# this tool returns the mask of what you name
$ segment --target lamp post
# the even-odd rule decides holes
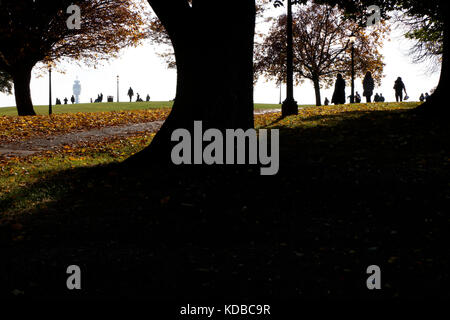
[[[282,102],[282,82],[280,78],[279,85],[280,92],[279,95],[279,103],[281,106]]]
[[[117,75],[117,102],[119,102],[119,75]]]
[[[354,79],[355,75],[354,64],[354,44],[356,40],[356,37],[353,35],[350,36],[351,50],[351,91],[350,102],[351,104],[355,103],[355,92]]]
[[[49,115],[52,115],[52,85],[51,76],[52,70],[50,66],[49,69]]]
[[[279,78],[279,105],[282,105],[282,82],[283,80],[281,75]],[[283,63],[284,61],[283,56],[284,55],[280,54],[280,75],[284,74],[283,73]],[[283,49],[281,45],[279,45],[278,50],[280,53],[283,52]]]
[[[293,82],[293,27],[292,6],[293,2],[297,4],[296,0],[288,0],[287,3],[287,92],[286,99],[282,105],[282,117],[290,115],[298,114],[298,107],[297,103],[294,99],[293,88],[294,87]]]

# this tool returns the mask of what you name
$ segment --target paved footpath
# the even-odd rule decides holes
[[[26,140],[22,142],[9,143],[0,145],[0,156],[9,157],[24,157],[44,151],[57,149],[64,145],[68,145],[80,142],[91,142],[100,141],[105,138],[110,137],[126,137],[133,134],[140,133],[153,133],[158,131],[162,125],[164,121],[153,121],[155,122],[150,122],[117,126],[105,127],[100,129],[96,129],[45,137],[34,138]],[[259,110],[255,111],[255,114],[263,114],[277,112],[281,111],[277,109],[272,109],[268,110]]]

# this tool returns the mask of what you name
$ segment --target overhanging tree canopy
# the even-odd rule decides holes
[[[411,47],[410,52],[414,63],[428,62],[430,72],[434,72],[439,71],[440,65],[442,61],[443,47],[443,22],[436,20],[433,16],[405,13],[396,15],[396,19],[399,25],[407,29],[405,37],[414,41],[414,43]]]
[[[12,94],[12,79],[10,75],[8,73],[0,71],[0,93]]]

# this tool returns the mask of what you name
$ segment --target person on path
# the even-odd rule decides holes
[[[134,92],[132,88],[130,87],[128,91],[128,95],[130,99],[130,102],[132,102],[132,97],[134,96]]]
[[[366,101],[367,103],[371,103],[371,97],[372,97],[375,84],[374,83],[371,72],[367,72],[364,78],[363,83],[363,88],[364,90],[362,95],[366,97]]]
[[[406,89],[401,77],[398,77],[396,81],[395,82],[394,87],[396,99],[396,102],[402,102],[403,100],[403,92],[407,95]]]
[[[345,104],[346,100],[345,91],[345,81],[342,76],[342,74],[337,74],[337,79],[335,85],[335,89],[333,94],[331,103],[335,104],[336,105],[341,104]]]

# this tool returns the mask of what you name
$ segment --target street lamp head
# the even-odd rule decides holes
[[[276,8],[281,7],[285,6],[284,5],[285,0],[270,0],[270,2],[273,2],[273,6]],[[290,0],[290,4],[293,5],[300,4],[301,1],[299,0]]]

